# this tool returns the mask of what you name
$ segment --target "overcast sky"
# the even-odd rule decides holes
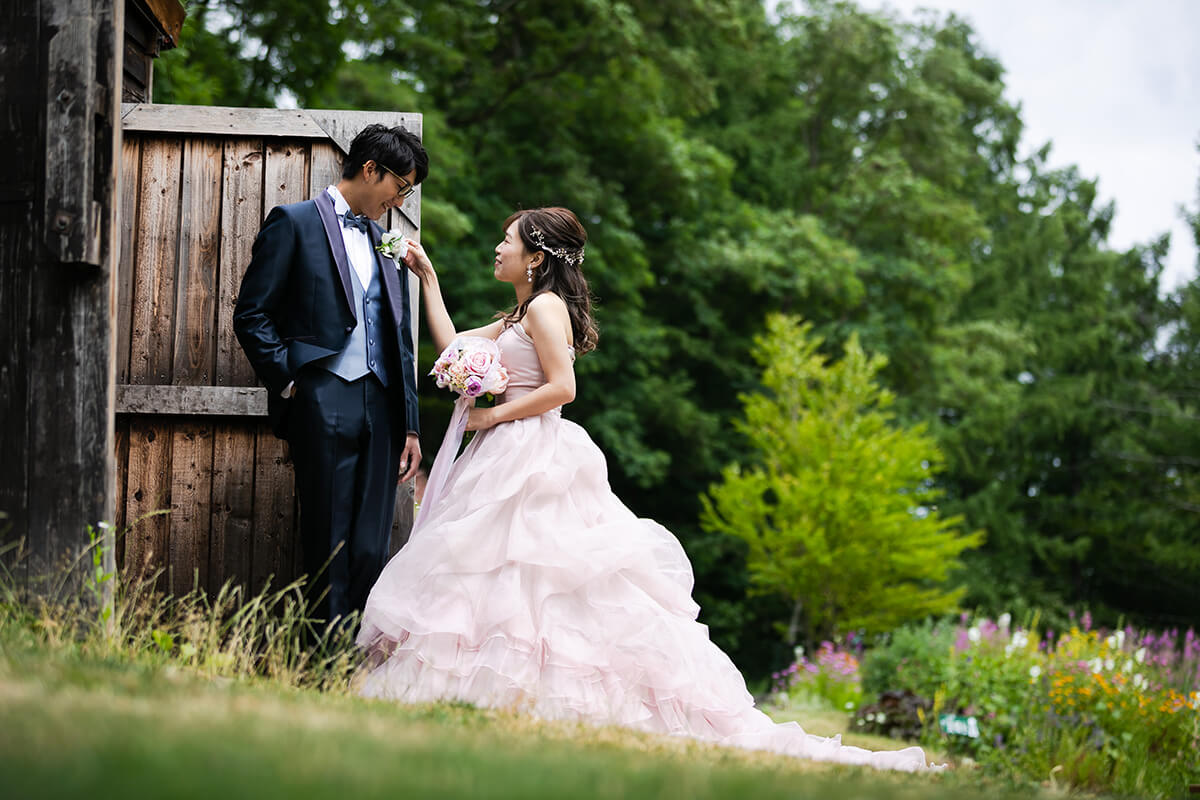
[[[1019,154],[1025,156],[1052,140],[1051,165],[1078,164],[1084,176],[1098,178],[1101,200],[1115,200],[1117,209],[1109,244],[1118,249],[1146,242],[1169,230],[1172,244],[1162,288],[1167,290],[1196,276],[1197,249],[1177,210],[1181,204],[1196,208],[1200,158],[1195,145],[1200,141],[1200,0],[861,0],[859,5],[869,9],[890,8],[910,20],[917,8],[952,11],[970,21],[984,50],[997,57],[1006,70],[1007,99],[1021,104],[1025,129]]]

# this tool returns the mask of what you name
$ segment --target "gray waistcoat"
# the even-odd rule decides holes
[[[318,364],[347,381],[352,381],[374,372],[385,387],[389,384],[389,355],[381,337],[388,334],[390,318],[383,295],[383,282],[377,259],[372,258],[372,276],[369,289],[364,292],[356,270],[351,266],[349,270],[358,322],[341,353],[321,360]]]

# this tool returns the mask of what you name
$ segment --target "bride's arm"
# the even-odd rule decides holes
[[[535,390],[517,399],[489,408],[471,408],[467,430],[484,429],[502,422],[538,415],[571,402],[575,399],[576,385],[567,332],[570,328],[570,320],[565,303],[554,294],[544,293],[531,300],[521,324],[533,340],[547,382]]]
[[[495,339],[502,330],[502,321],[498,320],[486,326],[461,333],[456,332],[451,318],[447,310],[441,293],[437,275],[428,256],[421,245],[411,238],[404,237],[409,249],[403,260],[411,272],[419,279],[425,307],[426,319],[436,348],[439,353],[443,350],[459,335],[472,335]]]

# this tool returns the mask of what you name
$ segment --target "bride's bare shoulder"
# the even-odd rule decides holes
[[[545,292],[536,296],[530,301],[525,314],[524,326],[536,337],[536,331],[562,331],[567,338],[569,344],[571,327],[569,313],[566,303],[556,294],[549,292]]]
[[[566,303],[558,295],[551,292],[544,292],[531,299],[526,312],[526,316],[548,320],[553,319],[557,320],[564,319],[570,319]]]

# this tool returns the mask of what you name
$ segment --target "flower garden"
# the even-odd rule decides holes
[[[968,617],[901,628],[868,647],[859,635],[821,645],[811,660],[798,648],[796,662],[773,676],[772,702],[779,706],[820,704],[852,713],[851,729],[914,740],[955,757],[961,766],[973,767],[1017,783],[1037,783],[1141,797],[1186,796],[1189,786],[1200,782],[1200,639],[1193,630],[1152,632],[1126,627],[1113,630],[1095,629],[1086,613],[1062,632],[1039,628],[1036,618],[1018,627],[1007,614],[993,619]]]

